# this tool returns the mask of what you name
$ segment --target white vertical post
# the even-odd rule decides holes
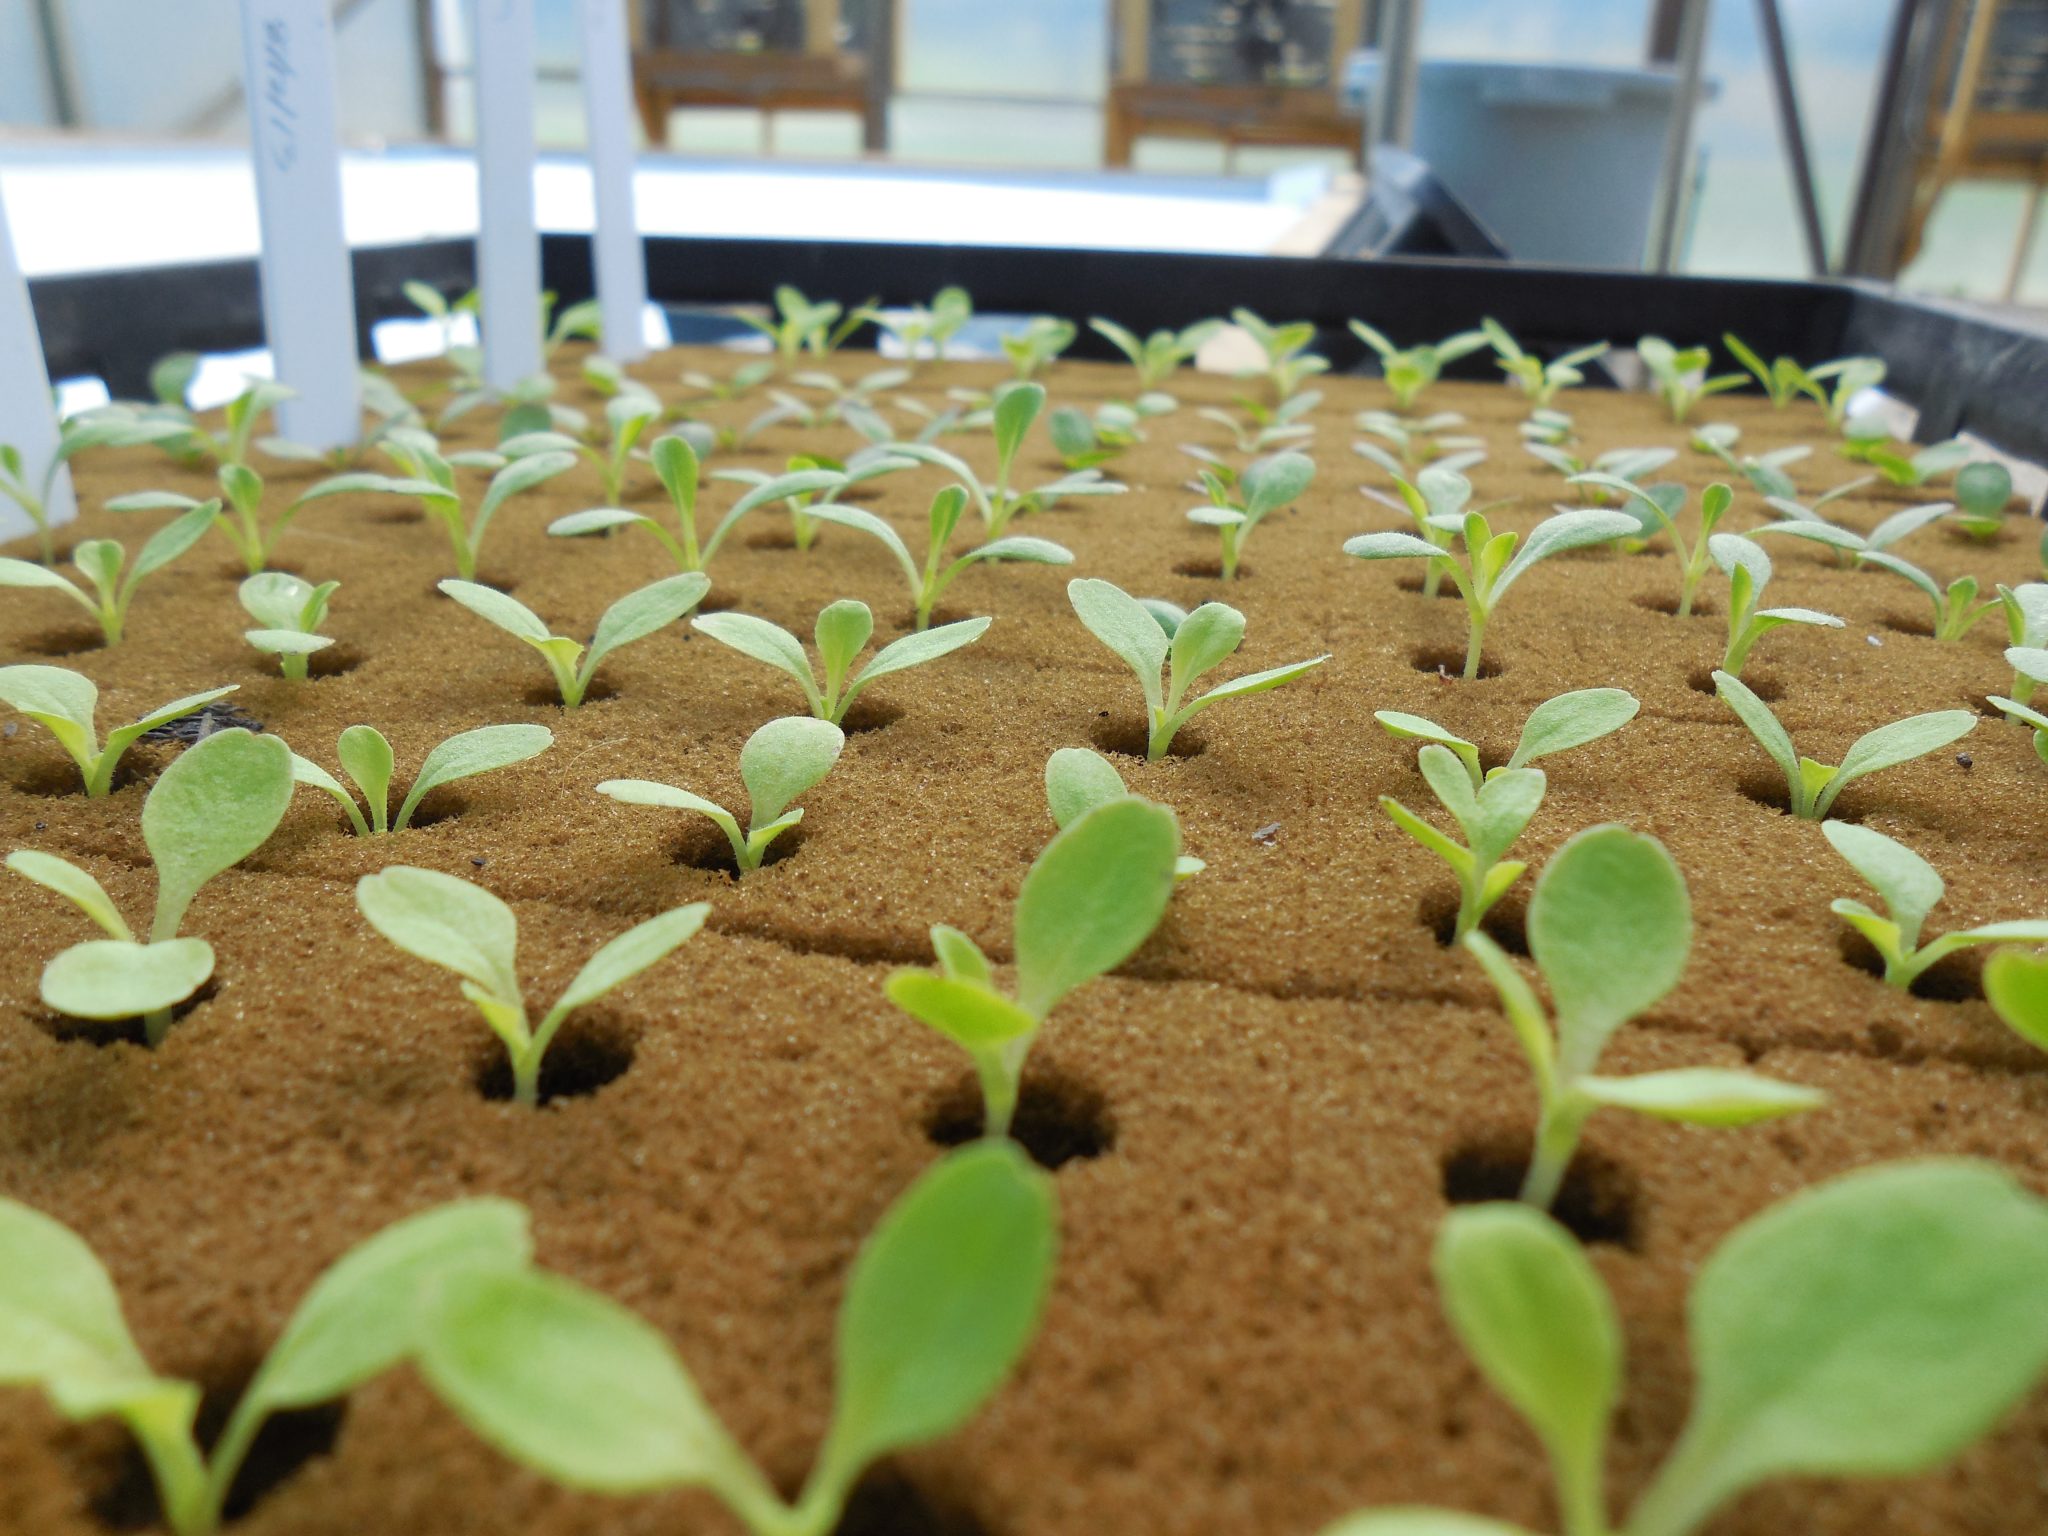
[[[630,72],[625,0],[580,0],[587,134],[595,203],[593,258],[596,290],[601,310],[604,353],[621,362],[637,361],[646,355],[643,314],[646,301],[645,270],[634,203]]]
[[[322,450],[354,443],[361,434],[352,274],[343,224],[332,25],[325,0],[242,0],[245,73],[262,238],[261,285],[265,332],[278,380],[297,392],[276,409],[282,435]]]
[[[541,282],[534,184],[535,162],[534,100],[536,63],[533,0],[475,0],[476,119],[480,190],[480,223],[477,247],[485,384],[503,392],[542,369],[539,309]]]
[[[40,495],[45,475],[55,462],[59,431],[44,357],[24,277],[17,264],[5,212],[4,198],[0,198],[0,440],[22,456],[24,477],[31,491]],[[68,468],[59,466],[43,503],[48,522],[53,525],[71,521],[77,514]],[[32,532],[31,519],[11,502],[0,498],[0,537],[13,538]]]

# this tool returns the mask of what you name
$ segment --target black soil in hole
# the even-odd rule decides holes
[[[1419,574],[1407,574],[1398,578],[1397,585],[1401,591],[1420,595],[1425,591],[1426,578]],[[1440,599],[1460,600],[1460,595],[1455,585],[1447,580],[1440,582],[1433,597]]]
[[[147,1048],[147,1036],[143,1019],[140,1015],[110,1020],[88,1020],[55,1013],[36,1015],[39,1026],[52,1038],[62,1043],[80,1042],[95,1048],[125,1043]],[[173,1038],[180,1021],[218,993],[217,981],[209,979],[191,997],[171,1009]]]
[[[1972,1001],[1983,997],[1982,980],[1983,953],[1966,950],[1953,953],[1938,961],[1915,979],[1908,989],[1913,996],[1924,1000],[1951,1003]],[[1844,929],[1839,938],[1839,951],[1845,963],[1881,980],[1884,972],[1884,961],[1865,937],[1852,929]]]
[[[1989,695],[1981,694],[1972,694],[1967,697],[1966,701],[1979,715],[1993,720],[2004,721],[2009,718],[2000,707],[1992,703]],[[2048,712],[2047,707],[2036,712]]]
[[[890,1467],[884,1466],[868,1474],[854,1489],[831,1536],[986,1536],[986,1528],[971,1512],[936,1501]]]
[[[251,1513],[263,1500],[310,1461],[333,1451],[346,1415],[346,1400],[272,1414],[258,1433],[228,1493],[224,1506],[224,1518],[231,1523]],[[125,1441],[118,1463],[93,1501],[93,1511],[106,1526],[119,1532],[158,1529],[162,1516],[153,1476],[145,1458],[132,1438]],[[200,1444],[210,1453],[233,1408],[256,1371],[253,1366],[237,1371],[231,1384],[205,1389],[195,1426]]]
[[[469,809],[469,802],[460,792],[448,787],[428,791],[415,809],[407,824],[407,831],[432,826],[459,818]],[[393,795],[393,810],[402,803],[403,795]]]
[[[976,616],[960,609],[942,605],[935,607],[929,618],[928,629]],[[916,627],[916,615],[914,609],[903,609],[887,617],[887,621],[895,634],[900,636],[914,632]]]
[[[1783,697],[1784,689],[1782,682],[1771,672],[1747,671],[1740,680],[1765,702],[1773,702]],[[1688,675],[1688,685],[1694,691],[1714,697],[1717,693],[1713,677],[1714,667],[1699,667]]]
[[[1677,617],[1679,602],[1676,592],[1639,595],[1632,600],[1638,608],[1671,617]],[[1717,607],[1705,594],[1696,594],[1690,612],[1691,618],[1714,617],[1720,612]]]
[[[1009,1133],[1040,1166],[1052,1171],[1075,1159],[1092,1159],[1113,1150],[1117,1130],[1104,1096],[1089,1084],[1053,1069],[1026,1070]],[[981,1138],[985,1122],[983,1098],[978,1076],[963,1077],[938,1100],[925,1120],[926,1136],[938,1146],[957,1147]]]
[[[1174,574],[1188,578],[1214,580],[1223,578],[1221,558],[1184,561],[1172,567]],[[1236,572],[1236,578],[1248,578],[1254,574],[1254,567],[1240,563]]]
[[[96,625],[78,624],[54,627],[29,636],[20,642],[20,649],[32,655],[51,657],[70,656],[101,648],[104,644],[104,635]]]
[[[762,550],[794,550],[798,547],[793,528],[783,525],[782,527],[767,529],[749,535],[744,542],[747,548]]]
[[[1638,1188],[1633,1174],[1609,1160],[1583,1150],[1576,1153],[1550,1214],[1585,1244],[1608,1243],[1633,1251],[1639,1240],[1636,1215]],[[1517,1200],[1528,1168],[1526,1144],[1505,1138],[1464,1144],[1443,1162],[1443,1196],[1452,1205]]]
[[[1890,632],[1920,638],[1933,638],[1932,621],[1928,618],[1920,615],[1908,616],[1895,613],[1886,613],[1880,620],[1881,626]]]
[[[1146,760],[1149,741],[1148,729],[1140,717],[1098,716],[1090,730],[1090,740],[1097,749],[1105,753]],[[1205,740],[1194,727],[1184,726],[1175,735],[1166,754],[1168,758],[1186,760],[1200,755],[1206,748]]]
[[[730,840],[722,830],[708,819],[698,815],[689,814],[689,825],[677,847],[675,862],[688,867],[742,878]],[[778,835],[769,845],[762,862],[763,868],[775,865],[799,852],[808,835],[805,826],[801,822]]]
[[[1431,646],[1420,648],[1411,653],[1410,659],[1416,670],[1462,681],[1466,657],[1464,647]],[[1482,650],[1478,677],[1482,680],[1499,676],[1503,670],[1494,659]]]
[[[843,731],[849,735],[871,732],[883,729],[899,720],[903,713],[901,707],[873,700],[862,694],[846,710],[840,723]]]
[[[356,670],[365,660],[364,654],[352,646],[338,643],[312,653],[307,659],[308,675],[314,680],[343,675]]]
[[[738,607],[741,600],[738,594],[731,589],[714,585],[698,603],[692,613],[707,613],[733,610]],[[691,638],[686,616],[685,624],[679,628],[685,639]]]
[[[1511,955],[1525,956],[1529,953],[1526,932],[1526,901],[1516,889],[1502,897],[1481,919],[1479,929]],[[1442,891],[1425,897],[1419,905],[1419,919],[1433,934],[1438,944],[1448,947],[1453,942],[1459,902],[1456,892]]]
[[[1737,779],[1737,788],[1748,799],[1759,805],[1783,814],[1790,814],[1790,794],[1785,777],[1773,769],[1759,768],[1743,772]],[[1835,801],[1829,809],[1828,818],[1845,822],[1860,823],[1865,815],[1846,796]]]
[[[521,695],[524,702],[535,707],[563,707],[560,693],[551,676],[545,681],[532,684]],[[618,690],[599,672],[586,689],[577,708],[605,701],[616,696]]]
[[[26,767],[15,780],[16,787],[26,794],[48,797],[81,796],[85,793],[83,777],[77,766],[67,758],[42,762]],[[132,749],[124,754],[110,781],[110,791],[116,793],[151,777],[156,766],[148,752],[137,753]]]
[[[542,1059],[538,1098],[543,1106],[556,1100],[592,1095],[624,1074],[631,1066],[635,1055],[632,1037],[624,1027],[606,1022],[600,1011],[587,1018],[574,1018],[565,1023]],[[490,1101],[509,1101],[513,1094],[513,1078],[508,1055],[495,1042],[476,1075],[477,1089]]]

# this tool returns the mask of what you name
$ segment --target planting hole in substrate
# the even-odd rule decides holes
[[[1655,592],[1637,596],[1631,600],[1638,607],[1646,611],[1669,617],[1678,617],[1679,597],[1675,592]],[[1710,618],[1718,616],[1721,610],[1705,593],[1695,594],[1688,618]]]
[[[729,588],[713,585],[699,601],[692,612],[698,614],[733,610],[741,606],[741,598],[737,592]],[[675,631],[684,642],[693,639],[693,634],[687,625],[687,615],[684,622],[673,627]]]
[[[903,710],[898,706],[874,700],[863,694],[855,699],[852,705],[848,707],[840,722],[843,732],[850,736],[884,729],[902,718]]]
[[[332,1453],[347,1413],[345,1399],[271,1414],[260,1428],[224,1502],[224,1520],[230,1524],[248,1515],[311,1460]],[[124,1435],[121,1452],[92,1501],[92,1512],[105,1527],[118,1532],[159,1529],[162,1517],[155,1481],[137,1440]],[[210,1454],[233,1409],[256,1372],[251,1366],[236,1371],[230,1381],[204,1389],[194,1429],[201,1446]]]
[[[1598,1154],[1582,1148],[1576,1152],[1550,1214],[1585,1244],[1608,1243],[1633,1252],[1638,1246],[1637,1184],[1633,1174]],[[1530,1159],[1525,1138],[1490,1137],[1461,1144],[1443,1161],[1442,1193],[1449,1205],[1518,1200]]]
[[[926,628],[936,628],[976,616],[966,610],[947,605],[934,606]],[[916,632],[917,618],[914,608],[905,608],[888,615],[886,620],[894,635],[901,636]],[[877,615],[878,631],[884,616]]]
[[[987,1536],[986,1527],[970,1511],[944,1503],[930,1496],[889,1465],[871,1470],[854,1488],[839,1519],[832,1529],[832,1536]]]
[[[1040,1166],[1054,1171],[1071,1160],[1097,1158],[1114,1149],[1117,1130],[1104,1095],[1091,1085],[1055,1067],[1032,1064],[1026,1068],[1009,1134]],[[940,1147],[960,1147],[983,1137],[985,1124],[983,1093],[977,1076],[963,1076],[938,1099],[925,1119],[927,1138]]]
[[[793,528],[785,526],[760,531],[749,535],[743,542],[748,549],[775,551],[789,551],[798,548]]]
[[[721,873],[737,880],[759,872],[741,872],[730,840],[720,828],[706,818],[692,816],[682,830],[675,847],[674,861],[684,866],[713,873]],[[798,852],[810,836],[802,822],[774,836],[762,857],[761,868],[772,867]]]
[[[418,508],[404,505],[384,505],[372,510],[357,514],[365,521],[379,524],[395,526],[418,524],[425,521],[425,513]]]
[[[1511,955],[1527,956],[1529,952],[1525,927],[1526,899],[1517,891],[1512,891],[1492,907],[1480,920],[1479,929]],[[1454,941],[1459,903],[1456,891],[1446,889],[1429,893],[1419,902],[1418,915],[1423,925],[1430,930],[1439,945],[1449,947]]]
[[[49,798],[85,795],[84,781],[78,766],[66,756],[26,765],[11,781],[22,793]],[[153,778],[159,765],[149,753],[137,753],[131,748],[116,766],[110,781],[109,792],[115,794]]]
[[[1411,664],[1419,671],[1454,681],[1462,681],[1466,653],[1463,645],[1453,646],[1422,646],[1410,653]],[[1503,669],[1491,655],[1482,649],[1478,680],[1485,680],[1500,676]]]
[[[143,734],[138,740],[142,742],[170,742],[191,745],[219,730],[242,728],[255,733],[263,732],[264,723],[229,700],[216,700],[200,709],[178,717]]]
[[[1886,631],[1904,636],[1931,639],[1934,633],[1931,621],[1924,616],[1888,613],[1881,616],[1879,623]]]
[[[351,645],[335,644],[314,652],[306,658],[309,678],[316,680],[339,676],[352,672],[362,665],[365,657],[361,651]]]
[[[105,638],[103,632],[93,624],[67,624],[46,629],[24,638],[18,643],[21,650],[32,655],[48,658],[60,658],[81,654],[102,648]]]
[[[58,1043],[82,1043],[96,1049],[125,1043],[149,1050],[144,1019],[140,1014],[108,1020],[87,1019],[46,1011],[33,1015],[39,1027]],[[173,1038],[180,1022],[219,991],[217,977],[206,981],[189,997],[171,1008],[171,1029]]]
[[[1099,712],[1090,731],[1090,742],[1101,752],[1142,761],[1148,758],[1149,730],[1141,717]],[[1206,748],[1206,740],[1194,726],[1183,726],[1175,735],[1166,753],[1167,758],[1186,760],[1199,756]]]
[[[570,712],[563,708],[561,692],[553,680],[531,684],[521,695],[522,701],[533,708],[555,707],[566,715]],[[602,702],[617,696],[618,689],[599,672],[590,682],[578,708]]]
[[[1223,578],[1222,562],[1216,558],[1187,560],[1174,566],[1172,571],[1179,576],[1203,580],[1218,580]],[[1255,575],[1254,566],[1240,563],[1235,574],[1239,580]]]
[[[1743,771],[1737,776],[1736,786],[1744,797],[1758,805],[1784,815],[1791,815],[1790,793],[1785,777],[1774,769],[1756,768]],[[1866,813],[1850,799],[1855,792],[1853,787],[1829,806],[1828,819],[1860,824]]]
[[[408,822],[406,831],[422,829],[460,818],[470,810],[470,802],[462,793],[452,788],[444,786],[430,791],[422,798]],[[344,830],[352,830],[344,817],[340,824]],[[403,803],[395,791],[392,797],[394,803]]]
[[[1398,578],[1396,584],[1399,589],[1410,594],[1423,595],[1428,582],[1422,574],[1404,574]],[[1460,594],[1454,584],[1448,581],[1440,581],[1436,591],[1433,595],[1436,599],[1460,600]]]
[[[1912,996],[1926,1001],[1957,1003],[1983,999],[1982,967],[1985,956],[1981,950],[1960,950],[1943,957],[1917,976],[1907,989]],[[1864,935],[1846,927],[1839,936],[1838,947],[1842,960],[1850,966],[1880,980],[1884,973],[1884,961]]]
[[[1766,671],[1748,671],[1740,680],[1766,703],[1776,702],[1784,696],[1784,686],[1776,675]],[[1693,670],[1687,677],[1688,686],[1695,692],[1714,697],[1717,692],[1713,679],[1714,666],[1702,666]]]
[[[627,1027],[606,1018],[602,1009],[589,1009],[567,1019],[543,1056],[538,1087],[538,1103],[544,1107],[555,1100],[591,1096],[629,1071],[635,1056],[635,1041]],[[492,1039],[475,1077],[477,1087],[486,1099],[503,1102],[513,1099],[514,1085],[510,1061],[502,1045]]]

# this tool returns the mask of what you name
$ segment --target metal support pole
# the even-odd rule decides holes
[[[78,94],[67,27],[57,0],[36,0],[35,14],[45,78],[56,126],[69,129],[80,125]]]
[[[1685,0],[1678,18],[1676,60],[1677,84],[1660,179],[1659,210],[1648,261],[1652,270],[1666,274],[1674,270],[1681,221],[1689,190],[1687,183],[1693,160],[1694,125],[1702,92],[1705,44],[1711,8],[1710,0]]]
[[[1890,280],[1896,277],[1913,199],[1914,164],[1925,144],[1930,70],[1957,0],[1898,0],[1885,48],[1885,57],[1861,160],[1857,187],[1838,271],[1844,275]]]
[[[1781,138],[1807,250],[1810,273],[1823,277],[1828,270],[1827,246],[1803,122],[1778,0],[1756,0],[1758,25],[1771,82]]]
[[[1379,79],[1370,108],[1370,142],[1374,146],[1389,144],[1404,149],[1412,147],[1415,99],[1418,74],[1422,0],[1383,0],[1376,43],[1379,60]]]

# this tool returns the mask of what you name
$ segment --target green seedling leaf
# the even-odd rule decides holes
[[[113,902],[99,882],[86,871],[62,858],[36,850],[20,849],[9,854],[5,862],[10,870],[66,898],[111,937],[120,940],[132,939],[132,933]]]
[[[1830,908],[1865,936],[1884,962],[1887,984],[1906,989],[1935,962],[1963,947],[2004,942],[2048,942],[2048,921],[2008,922],[1948,933],[1923,946],[1919,943],[1925,918],[1943,896],[1945,887],[1936,870],[1912,850],[1873,829],[1830,821],[1822,827],[1832,846],[1876,889],[1885,902],[1888,914],[1881,916],[1859,902],[1838,898]]]
[[[389,942],[415,957],[455,972],[496,1002],[524,1011],[516,964],[517,920],[509,907],[489,891],[453,876],[398,864],[359,879],[356,890],[357,905],[366,921]]]
[[[1533,1536],[1524,1527],[1452,1511],[1421,1507],[1391,1507],[1351,1515],[1323,1528],[1319,1536]]]
[[[1157,713],[1162,705],[1161,675],[1168,658],[1169,640],[1157,621],[1140,603],[1109,582],[1094,578],[1078,578],[1067,585],[1070,602],[1083,624],[1138,676],[1149,711]]]
[[[1786,777],[1793,814],[1809,819],[1823,819],[1841,791],[1856,779],[1936,751],[1974,729],[1978,718],[1970,711],[1952,710],[1914,716],[1868,733],[1854,742],[1839,768],[1799,757],[1787,733],[1766,704],[1743,683],[1723,670],[1712,674],[1718,695],[1727,703]]]
[[[553,744],[553,734],[546,727],[530,724],[506,724],[477,728],[448,738],[427,753],[393,824],[394,830],[405,830],[424,795],[443,785],[534,758]],[[384,770],[388,779],[389,769],[388,747]],[[372,802],[383,803],[380,794]]]
[[[1060,748],[1049,756],[1045,775],[1049,809],[1056,826],[1063,830],[1088,811],[1131,794],[1115,766],[1099,754],[1084,748]],[[1186,880],[1206,867],[1204,861],[1183,854],[1176,859],[1176,880]]]
[[[1530,952],[1548,984],[1558,1022],[1561,1064],[1573,1074],[1588,1072],[1616,1028],[1675,988],[1689,955],[1691,936],[1690,898],[1674,861],[1658,841],[1612,826],[1579,833],[1545,867],[1532,894],[1527,921]]]
[[[710,904],[700,902],[681,907],[648,919],[605,944],[586,962],[558,1001],[553,1012],[564,1013],[597,1000],[667,956],[699,930],[709,912]]]
[[[1034,864],[1020,891],[1014,920],[1019,1005],[1041,1021],[1057,1002],[1079,985],[1114,968],[1136,950],[1159,924],[1172,891],[1180,831],[1171,810],[1134,799],[1114,802],[1087,813],[1053,839]]]
[[[0,700],[44,726],[79,766],[89,798],[109,794],[114,773],[127,748],[148,731],[194,712],[236,690],[235,684],[172,701],[109,733],[104,749],[97,744],[95,719],[98,694],[96,686],[83,675],[64,668],[33,664],[0,667]]]
[[[2048,955],[2006,950],[1993,955],[1985,965],[1983,983],[1986,996],[1997,1016],[2020,1036],[2044,1051],[2048,1051]]]
[[[716,803],[676,787],[645,780],[608,780],[596,786],[598,792],[622,803],[688,810],[707,816],[727,834],[740,874],[759,868],[772,839],[802,819],[802,809],[789,810],[792,801],[825,777],[843,749],[845,736],[838,726],[814,717],[789,717],[768,722],[752,735],[741,751],[741,776],[750,796],[750,824],[743,833],[736,817]]]
[[[158,871],[158,900],[150,937],[155,942],[175,937],[188,907],[203,885],[259,848],[280,823],[293,792],[291,753],[281,740],[237,728],[216,732],[183,752],[159,777],[145,800],[141,817],[142,834]]]
[[[112,1020],[165,1013],[190,997],[212,976],[216,960],[212,948],[201,939],[175,938],[142,945],[121,937],[83,942],[57,954],[44,969],[39,992],[45,1004],[71,1017]]]
[[[1629,692],[1616,688],[1597,688],[1564,693],[1539,704],[1525,722],[1515,750],[1505,766],[1511,769],[1526,767],[1535,760],[1584,745],[1615,732],[1634,719],[1642,706]]]
[[[1651,1072],[1624,1078],[1586,1076],[1579,1080],[1580,1090],[1598,1106],[1630,1109],[1660,1119],[1704,1126],[1721,1127],[1741,1126],[1821,1106],[1824,1096],[1812,1090],[1739,1071],[1700,1068]]]

